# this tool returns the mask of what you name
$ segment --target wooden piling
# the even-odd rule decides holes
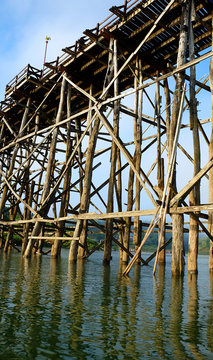
[[[52,138],[50,147],[49,152],[48,162],[47,169],[44,182],[42,195],[40,205],[41,208],[43,204],[50,191],[50,181],[51,175],[53,168],[52,169],[55,159],[55,153],[57,138],[58,132],[58,128],[56,127],[53,133],[53,137]],[[55,122],[56,124],[61,121],[63,113],[64,98],[65,94],[66,81],[63,77],[61,88],[60,100],[59,104],[58,111]],[[26,257],[30,257],[32,252],[33,247],[35,240],[34,241],[32,237],[28,242],[24,255]],[[37,236],[39,235],[42,228],[42,223],[38,222],[37,222],[34,227],[32,232],[32,236]],[[44,211],[47,213],[49,209],[48,208]]]
[[[69,202],[70,193],[68,189],[70,184],[71,178],[71,166],[72,164],[70,163],[65,174],[63,186],[63,193],[61,199],[60,209],[59,213],[59,217],[63,217],[67,215],[67,213]],[[68,121],[66,131],[67,129],[66,136],[67,136],[66,143],[66,162],[67,162],[71,154],[72,150],[71,129],[71,123],[69,122]],[[60,254],[61,250],[62,242],[61,240],[55,239],[51,249],[51,256],[55,258],[57,258]],[[67,117],[71,117],[71,86],[72,85],[68,84],[67,89]],[[64,234],[65,221],[62,221],[57,223],[57,229],[55,233],[55,237],[62,237]]]
[[[111,160],[110,175],[109,180],[108,193],[107,208],[107,212],[112,212],[114,206],[115,180],[115,176],[117,157],[117,147],[114,141],[112,141]],[[106,222],[106,229],[104,247],[104,251],[103,264],[109,264],[111,259],[112,238],[113,236],[113,219],[108,219]],[[119,100],[114,103],[113,124],[113,132],[116,137],[118,137],[119,121],[119,105],[120,103]],[[113,42],[113,65],[114,75],[116,75],[118,65],[117,42],[115,39]],[[114,83],[114,96],[118,96],[119,92],[119,88],[118,77]]]
[[[25,109],[20,126],[19,133],[19,137],[22,137],[24,134],[24,129],[25,125],[27,122],[29,112],[29,108],[31,100],[29,96]],[[19,145],[17,144],[14,149],[12,156],[10,160],[10,165],[7,174],[7,180],[10,180],[11,177],[14,169],[16,159],[19,149]],[[4,210],[5,204],[7,199],[8,187],[8,186],[5,180],[5,183],[2,195],[0,201],[0,218]]]
[[[213,58],[212,56],[210,60],[209,75],[209,80],[211,91],[211,119],[212,125],[210,141],[209,148],[209,159],[213,159]],[[213,202],[213,169],[211,168],[209,172],[209,203]],[[213,273],[213,242],[211,241],[210,240],[209,260],[209,271]],[[212,236],[213,234],[213,211],[209,211],[208,214],[208,230]],[[212,35],[213,33],[213,12],[212,14]],[[212,50],[213,48],[213,39],[212,41]]]
[[[182,260],[183,252],[182,254],[183,242],[183,217],[179,215],[173,215],[172,218],[173,222],[172,259],[172,273],[179,274],[181,275],[183,272],[183,265]],[[179,110],[181,98],[181,92],[183,89],[184,77],[184,73],[178,73],[176,80],[176,85],[174,95],[173,93],[172,112],[170,126],[169,142],[168,147],[168,157],[170,160],[172,150],[175,133]],[[184,2],[182,5],[181,26],[178,51],[177,60],[177,66],[180,66],[184,64],[186,60],[187,42],[187,31],[188,23],[189,5],[189,1]],[[174,170],[174,175],[171,183],[172,187],[172,193],[176,192],[176,164]]]
[[[138,173],[140,173],[141,163],[141,154],[142,132],[142,115],[143,95],[143,91],[141,90],[135,93],[135,107],[134,111],[136,116],[134,119],[134,134],[135,156],[135,167]],[[139,217],[134,216],[133,238],[133,242],[135,246],[135,251],[137,251],[141,241],[141,225]],[[137,56],[136,61],[136,66],[134,83],[136,89],[142,82],[142,66],[141,61]],[[136,177],[135,182],[135,209],[136,211],[140,209],[140,193],[141,189],[139,180]]]
[[[183,238],[183,215],[181,214],[177,214],[172,216],[173,225],[172,240],[172,274],[175,275],[183,275],[184,271],[184,259]]]
[[[193,135],[194,161],[194,170],[193,175],[195,176],[200,170],[200,146],[198,125],[197,112],[197,103],[195,89],[195,83],[196,77],[195,70],[195,66],[190,67],[190,127],[192,131]],[[191,273],[197,273],[198,241],[199,234],[198,232],[199,228],[198,224],[196,220],[193,216],[190,216],[189,240],[188,251],[188,271]],[[192,0],[191,3],[190,13],[189,28],[189,50],[190,60],[194,60],[194,33],[193,26],[195,18],[194,9],[194,1]],[[199,180],[190,193],[189,198],[189,202],[191,206],[198,205],[200,204],[200,182]]]

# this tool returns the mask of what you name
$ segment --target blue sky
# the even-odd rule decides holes
[[[47,61],[51,61],[55,60],[57,56],[61,55],[61,49],[66,46],[72,46],[82,35],[83,31],[87,28],[91,28],[95,27],[97,23],[103,20],[110,14],[109,9],[112,5],[123,5],[123,0],[106,0],[108,1],[92,0],[88,1],[82,0],[75,1],[71,0],[1,0],[0,27],[0,100],[3,100],[5,87],[7,83],[29,63],[38,68],[42,68],[44,53],[46,35],[52,37],[48,45],[47,57]]]

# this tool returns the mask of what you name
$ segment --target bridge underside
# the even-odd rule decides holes
[[[209,268],[213,271],[213,217],[213,176],[212,97],[213,90],[212,29],[213,4],[206,0],[163,0],[135,1],[129,0],[119,7],[115,6],[110,9],[111,15],[93,29],[87,29],[76,43],[63,49],[63,55],[40,70],[28,65],[6,86],[5,99],[1,102],[0,149],[0,207],[1,245],[6,253],[12,247],[20,251],[16,244],[17,236],[21,238],[23,257],[45,253],[43,246],[47,241],[51,246],[51,257],[59,257],[63,241],[70,241],[69,261],[86,258],[103,245],[103,264],[110,263],[112,243],[116,244],[120,250],[121,261],[126,265],[124,274],[128,273],[134,263],[146,263],[143,259],[143,246],[153,231],[158,232],[158,241],[153,272],[155,272],[157,263],[165,263],[165,247],[172,241],[172,273],[182,274],[184,267],[183,232],[189,232],[189,245],[188,268],[189,272],[197,272],[198,232],[203,231],[210,240],[210,253]],[[88,238],[98,232],[104,234],[103,241],[94,246],[93,250],[88,250]],[[135,255],[129,249],[134,247]]]

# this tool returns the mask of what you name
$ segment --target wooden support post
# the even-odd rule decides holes
[[[87,254],[88,250],[87,243],[88,225],[88,221],[86,220],[85,219],[82,223],[82,227],[79,240],[79,244],[80,246],[78,248],[78,257],[79,259],[83,259],[86,254]]]
[[[135,107],[134,111],[136,115],[134,119],[134,132],[135,154],[135,167],[138,173],[140,173],[141,161],[141,157],[142,127],[141,123],[142,119],[142,110],[143,96],[143,92],[142,90],[136,91],[135,96]],[[141,241],[141,233],[140,229],[141,225],[140,222],[139,217],[134,217],[133,242],[135,246],[135,251],[137,251]],[[138,56],[136,62],[136,68],[134,81],[135,88],[142,84],[142,67],[141,60],[138,60]],[[136,176],[135,185],[135,210],[140,210],[140,182]]]
[[[3,154],[0,154],[0,170],[3,171],[3,168],[6,163],[6,158],[5,153],[1,153]],[[3,139],[5,127],[5,124],[1,124],[0,131],[0,140],[2,144],[2,147],[4,147],[5,141]],[[0,172],[0,185],[2,181],[2,175]],[[2,216],[1,214],[0,219]]]
[[[82,196],[81,195],[80,213],[87,212],[89,207],[89,198],[92,179],[92,169],[93,161],[98,133],[100,124],[100,120],[99,116],[95,116],[94,125],[91,132],[89,139],[86,158],[85,169],[84,182]],[[73,240],[70,245],[69,258],[69,262],[77,262],[78,249],[79,241]],[[110,50],[108,61],[108,67],[106,75],[106,80],[103,87],[110,81],[112,74],[112,54]],[[75,238],[80,238],[83,225],[83,220],[78,220],[76,224],[75,230],[73,236]],[[110,39],[110,48],[112,51],[113,43],[113,39]]]
[[[126,267],[123,273],[124,276],[126,276],[129,272],[134,264],[137,260],[142,248],[142,247],[145,243],[149,236],[153,230],[156,224],[158,219],[157,219],[160,208],[158,208],[156,213],[152,220],[142,241],[135,254],[129,263]]]
[[[128,190],[127,207],[127,211],[131,211],[133,206],[133,193],[134,177],[134,173],[132,169],[133,168],[130,168],[129,173]],[[129,217],[124,219],[125,221],[125,227],[124,232],[123,245],[129,250],[130,231],[131,229],[131,217]],[[122,262],[125,264],[127,264],[129,260],[129,256],[127,252],[123,252],[122,257]]]
[[[39,236],[36,236],[36,240],[37,240],[34,244],[33,253],[40,256],[41,254],[42,256],[43,245],[44,247],[44,242],[45,238],[44,240],[45,228],[45,224],[43,225],[40,231],[40,232]]]
[[[92,178],[92,169],[93,159],[98,133],[100,122],[99,118],[97,117],[96,117],[92,131],[92,133],[89,139],[89,144],[88,144],[86,160],[85,169],[84,183],[82,195],[81,197],[80,212],[83,213],[88,211],[89,203],[89,197]],[[70,247],[69,256],[69,261],[72,262],[76,262],[77,258],[78,250],[78,241],[74,240],[71,243]],[[73,237],[75,238],[79,238],[80,236],[83,224],[83,220],[78,220],[75,229]]]
[[[2,249],[4,245],[4,226],[1,226],[0,231],[0,249]]]
[[[213,55],[210,60],[209,77],[210,86],[211,90],[211,99],[212,115],[211,113],[212,119],[212,128],[210,141],[209,148],[209,158],[211,159],[213,156]],[[211,168],[209,172],[209,203],[213,203],[213,168]],[[209,262],[209,271],[213,273],[213,244],[210,240]],[[213,211],[209,211],[208,216],[209,216],[208,221],[208,230],[212,236],[213,234]],[[213,48],[213,11],[212,13],[212,50]]]
[[[4,252],[6,253],[12,243],[13,237],[13,226],[11,225],[10,224],[7,233],[7,235],[4,247]],[[13,205],[10,210],[10,220],[13,221],[15,220],[18,210],[19,204],[20,203],[16,201],[16,197],[15,199],[14,197],[13,202],[11,202],[11,205]],[[24,190],[25,186],[28,186],[27,179],[27,170],[24,175],[24,177],[20,187],[18,197],[20,198]],[[29,210],[28,208],[27,210]]]
[[[112,141],[111,160],[111,164],[109,182],[108,193],[107,212],[113,212],[114,205],[113,204],[114,195],[115,175],[116,170],[117,152],[117,147],[114,141]],[[104,251],[103,264],[109,264],[111,259],[111,252],[113,232],[113,219],[108,219],[106,222],[106,229],[104,247]],[[113,125],[113,132],[116,137],[118,137],[119,121],[119,108],[120,100],[114,102]],[[114,49],[113,58],[113,64],[114,76],[117,72],[117,40],[113,40],[113,51]],[[118,86],[118,77],[114,83],[114,95],[117,96],[119,91]]]
[[[162,192],[163,195],[164,186],[164,160],[161,156],[161,140],[160,131],[161,133],[160,123],[161,119],[160,114],[161,105],[160,104],[160,85],[158,81],[156,84],[156,97],[155,114],[157,121],[157,175],[158,187]],[[162,218],[159,219],[158,233],[159,241],[160,241],[158,245],[160,247],[164,245],[165,241],[165,222],[162,221]],[[158,259],[159,263],[165,263],[165,249],[163,249],[159,254]],[[162,200],[162,196],[160,193],[159,196],[159,200]]]
[[[121,168],[122,168],[121,163],[121,157],[120,150],[117,146],[117,172],[115,173],[119,173],[117,175],[117,184],[116,190],[117,188],[116,196],[117,194],[118,211],[121,212],[122,212],[122,185]],[[119,230],[119,240],[122,245],[123,245],[123,236],[124,232],[123,225],[120,225]],[[119,247],[120,253],[120,258],[122,258],[122,251],[121,247]]]
[[[22,119],[19,132],[19,137],[22,137],[24,134],[24,128],[28,118],[30,102],[31,101],[30,98],[28,98],[24,113]],[[17,159],[17,155],[19,150],[19,144],[16,144],[14,148],[14,150],[12,156],[10,160],[10,164],[9,169],[7,173],[7,180],[12,174],[14,169],[15,163]],[[3,191],[0,202],[0,218],[2,214],[3,214],[5,205],[7,199],[8,187],[8,183],[7,185],[6,180],[5,178],[5,183]]]
[[[4,246],[4,252],[7,253],[11,245],[11,243],[13,235],[13,226],[9,226],[7,232],[7,234]],[[14,220],[14,209],[11,209],[10,212],[10,216],[9,214],[10,220]]]
[[[93,114],[91,109],[92,107],[92,101],[90,97],[89,102],[89,108],[90,110],[88,111],[87,118],[87,124],[91,122],[90,121],[92,118]],[[90,87],[90,94],[92,97],[93,89],[93,84],[91,84]],[[91,137],[92,128],[91,126],[89,129],[89,134]]]
[[[58,128],[56,127],[53,132],[53,134],[49,152],[48,162],[47,167],[46,174],[44,182],[42,195],[41,200],[41,207],[49,193],[50,189],[50,181],[52,172],[52,168],[55,161],[55,154],[58,132]],[[60,100],[59,103],[58,110],[55,122],[57,124],[61,121],[63,113],[64,98],[65,96],[66,81],[63,77],[61,88]],[[35,241],[32,237],[28,242],[24,255],[26,257],[30,257],[32,252],[33,246]],[[37,236],[40,234],[42,226],[43,226],[41,222],[37,222],[34,227],[32,232],[32,236]],[[46,207],[45,210],[45,214],[47,214],[50,208]]]
[[[48,146],[46,146],[46,147],[43,159],[41,166],[42,166],[42,169],[39,176],[38,180],[36,193],[35,197],[35,201],[34,210],[37,211],[39,204],[39,195],[41,191],[41,184],[44,171],[45,166],[45,162],[47,158],[48,150]]]
[[[81,122],[79,118],[78,117],[75,121],[75,129],[77,130],[76,133],[76,144],[78,143],[81,137]],[[83,187],[83,179],[82,181],[83,172],[81,167],[79,167],[79,177],[81,180],[79,184],[80,196],[82,195]],[[81,165],[82,161],[82,144],[81,142],[78,148],[78,160]]]
[[[27,223],[23,225],[23,232],[22,249],[22,253],[23,255],[27,246],[28,241],[28,237],[31,223]],[[27,198],[26,198],[28,205],[32,206],[33,195],[34,191],[35,183],[33,180],[29,188],[29,191],[26,192]],[[25,210],[25,214],[24,219],[28,219],[27,220],[31,218],[31,213],[27,207]]]
[[[158,180],[158,186],[163,192],[164,186],[164,160],[165,159],[161,158],[160,159],[159,165],[157,170]],[[160,246],[161,248],[164,244],[165,242],[165,223],[161,217],[159,220],[158,235],[160,238]],[[159,263],[164,264],[166,259],[165,256],[165,248],[163,248],[159,253],[158,259]],[[159,195],[159,199],[162,200],[162,195]]]
[[[28,208],[25,204],[24,209],[24,219],[28,220],[31,219],[31,212],[29,208],[30,207],[32,207],[33,196],[35,183],[33,180],[31,184],[29,183],[30,177],[30,168],[31,160],[29,156],[29,140],[27,140],[26,157],[28,160],[25,166],[24,173],[24,178],[23,182],[25,183],[25,196],[26,202],[29,206]],[[28,241],[28,236],[30,228],[30,223],[27,223],[23,225],[23,229],[22,248],[21,253],[24,254]],[[35,132],[38,131],[39,125],[39,114],[37,114],[35,120]],[[35,134],[34,141],[35,142],[36,140],[36,136]],[[29,125],[27,128],[28,132],[29,130]]]
[[[168,80],[166,78],[164,81],[164,87],[165,105],[166,123],[167,142],[168,145],[170,142],[170,128],[171,110],[171,105],[170,93],[168,84]]]
[[[181,214],[177,214],[172,216],[173,223],[172,242],[172,274],[175,275],[183,275],[184,271],[184,259],[183,238],[183,215]]]
[[[195,66],[190,67],[190,127],[193,133],[194,157],[194,177],[200,170],[200,148],[199,135],[197,113],[197,103],[195,89],[195,83],[196,77],[195,70]],[[191,273],[197,273],[197,266],[198,244],[198,240],[199,234],[198,232],[199,228],[198,224],[196,220],[193,216],[190,216],[189,238],[188,255],[188,271]],[[189,49],[190,61],[194,59],[194,33],[193,29],[194,9],[194,1],[192,0],[191,3],[190,19],[189,24]],[[200,181],[198,181],[190,193],[189,198],[189,206],[200,205]]]
[[[183,244],[183,226],[182,222],[184,218],[178,214],[172,216],[173,223],[172,258],[172,273],[178,274],[182,275],[183,271],[183,262],[182,258],[183,254],[182,252]],[[180,105],[181,99],[181,92],[183,88],[184,78],[184,73],[178,73],[176,80],[176,86],[175,91],[173,96],[172,111],[170,126],[169,142],[168,147],[168,158],[170,159],[172,151],[176,127]],[[179,43],[177,61],[177,67],[182,65],[186,62],[187,40],[188,19],[189,9],[189,2],[187,1],[184,3],[182,3],[181,25]],[[176,165],[174,171],[174,175],[171,184],[173,189],[176,193]]]
[[[71,167],[72,163],[70,162],[67,168],[67,170],[64,176],[63,191],[61,200],[61,204],[59,213],[59,217],[63,217],[67,215],[67,211],[69,203],[70,192],[66,190],[68,189],[70,185],[71,173]],[[71,122],[67,122],[67,132],[66,137],[67,135],[66,150],[66,162],[67,162],[71,154],[72,150],[71,129]],[[60,255],[62,242],[63,241],[55,239],[51,249],[51,256],[55,258],[56,258]],[[72,85],[68,84],[67,97],[67,117],[71,117],[71,86]],[[55,237],[62,237],[64,233],[65,221],[62,221],[57,223],[57,229],[55,235]]]

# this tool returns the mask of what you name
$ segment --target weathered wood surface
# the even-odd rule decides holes
[[[195,66],[190,67],[190,127],[192,131],[193,135],[194,161],[194,173],[195,177],[200,170],[200,145],[199,132],[197,112],[197,104],[195,88],[196,73],[195,72]],[[197,267],[198,245],[198,233],[199,227],[195,219],[191,215],[190,218],[189,240],[188,247],[189,248],[188,255],[188,271],[192,273],[192,272],[197,273]],[[194,1],[192,0],[191,4],[189,24],[189,50],[190,60],[194,60],[194,36],[193,23],[195,16]],[[189,197],[189,201],[190,205],[200,205],[200,181],[198,181],[190,193]]]
[[[13,233],[22,237],[22,252],[27,258],[33,253],[42,255],[44,241],[51,241],[51,257],[59,257],[63,240],[70,240],[69,262],[86,258],[92,254],[87,248],[87,238],[96,227],[105,235],[103,263],[108,264],[111,259],[112,242],[116,243],[120,251],[120,259],[127,264],[126,274],[135,262],[144,263],[140,252],[151,231],[160,233],[153,274],[158,262],[165,261],[164,240],[164,230],[171,231],[166,222],[168,214],[173,218],[173,238],[172,273],[183,275],[183,215],[189,215],[189,272],[196,272],[198,233],[200,228],[213,241],[212,221],[213,207],[212,185],[213,163],[212,157],[213,139],[206,124],[210,120],[198,119],[197,109],[199,97],[212,95],[212,59],[213,51],[209,51],[212,40],[212,12],[204,0],[171,1],[163,4],[160,12],[157,0],[142,2],[122,17],[118,17],[100,30],[86,30],[87,35],[79,40],[74,47],[66,48],[66,55],[59,67],[51,66],[49,73],[32,85],[25,81],[25,87],[21,89],[18,76],[15,80],[16,87],[7,91],[7,96],[0,112],[0,221],[2,238],[0,244],[5,250],[14,245]],[[197,80],[195,69],[198,63],[211,58],[210,75]],[[201,193],[200,185],[205,181],[209,184],[209,204],[200,204]],[[142,220],[143,216],[154,216],[142,242]],[[178,179],[190,171],[190,180],[180,191]],[[182,143],[180,132],[186,132],[193,149]],[[190,167],[184,170],[178,157],[182,151]],[[200,139],[209,149],[209,162],[199,143]],[[209,267],[213,268],[213,251],[211,245]],[[132,240],[135,247],[135,256],[129,251]],[[156,84],[156,95],[155,100],[151,88]],[[208,230],[202,221],[208,217]],[[201,170],[200,157],[205,165]],[[180,125],[183,114],[185,123]],[[66,229],[71,222],[72,230]],[[190,84],[189,91],[184,86]],[[93,250],[100,248],[99,243]]]

